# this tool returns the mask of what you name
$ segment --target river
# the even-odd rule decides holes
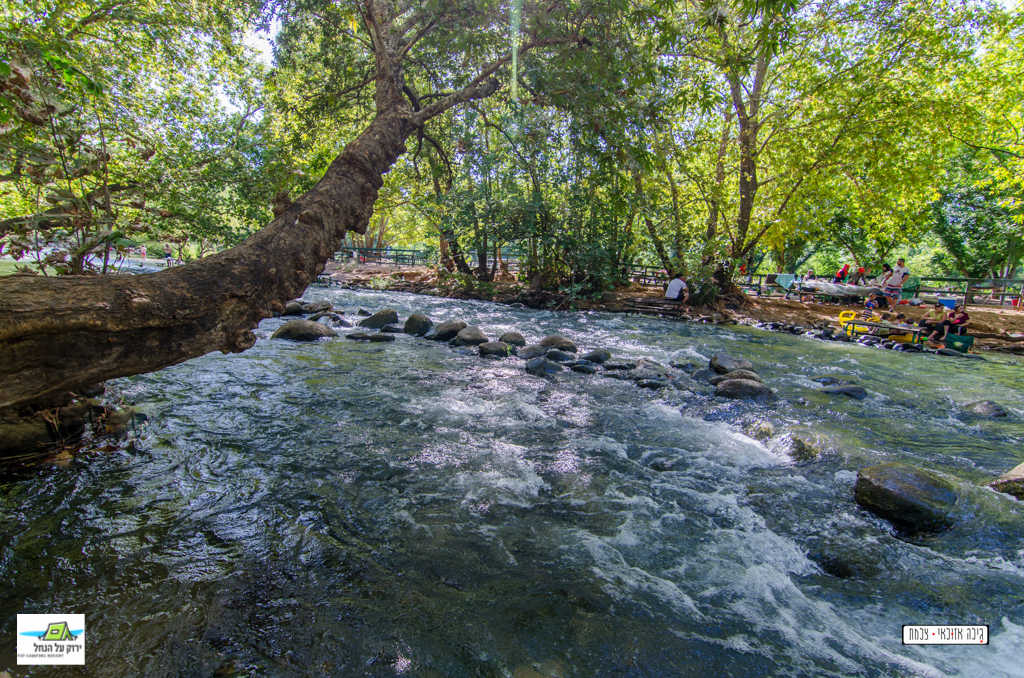
[[[363,344],[340,339],[303,344],[268,339],[281,320],[264,320],[256,347],[239,356],[213,354],[155,373],[109,382],[108,396],[120,395],[148,416],[129,445],[112,452],[89,451],[66,466],[44,466],[4,478],[0,487],[0,667],[13,675],[216,676],[1012,676],[1024,676],[1024,516],[1019,503],[981,485],[1024,460],[1024,392],[1021,366],[902,353],[727,326],[709,326],[599,313],[558,313],[395,293],[310,289],[305,300],[325,299],[348,313],[394,306],[402,319],[417,310],[438,321],[459,317],[493,337],[517,329],[531,341],[561,331],[583,348],[608,347],[616,357],[704,362],[718,350],[748,358],[782,400],[775,405],[714,401],[703,387],[655,392],[597,375],[561,373],[547,380],[527,375],[518,359],[494,362],[404,334],[390,344]],[[956,526],[940,535],[905,539],[852,501],[858,468],[899,459],[960,479]],[[87,664],[78,674],[14,665],[15,614],[55,611],[86,614]],[[989,624],[988,646],[904,646],[902,624]],[[796,464],[776,447],[744,435],[744,425],[758,419],[823,441],[822,459]],[[863,401],[823,395],[811,376],[845,374],[870,391]],[[959,415],[959,406],[978,399],[994,399],[1014,414],[1007,420],[970,420]]]

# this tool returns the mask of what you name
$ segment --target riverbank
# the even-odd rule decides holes
[[[634,283],[603,294],[601,299],[570,299],[568,295],[536,289],[516,281],[499,281],[466,285],[457,279],[439,280],[435,269],[424,267],[400,267],[388,265],[329,262],[324,273],[331,276],[333,282],[355,288],[401,291],[457,299],[468,299],[509,303],[521,303],[530,308],[622,312],[625,299],[640,297],[661,298],[662,289]],[[778,323],[811,327],[830,325],[837,327],[840,314],[854,307],[802,302],[776,297],[751,297],[742,309],[735,304],[721,303],[711,308],[699,309],[695,315],[709,317],[716,312],[724,320],[752,326],[760,326]],[[1024,354],[1024,314],[1016,309],[972,306],[967,309],[971,317],[970,334],[976,338],[974,349],[1019,354]],[[928,308],[905,305],[899,308],[915,325]]]

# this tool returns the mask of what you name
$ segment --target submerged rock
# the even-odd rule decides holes
[[[820,389],[820,392],[832,395],[842,395],[856,399],[861,400],[865,399],[869,393],[861,386],[850,384],[836,386],[830,386]]]
[[[556,363],[550,361],[543,357],[540,357],[529,360],[526,364],[526,371],[537,376],[543,376],[547,374],[555,373],[563,370],[562,366]]]
[[[272,334],[271,338],[305,342],[317,340],[324,337],[336,337],[337,333],[332,329],[320,323],[306,320],[294,320],[286,322],[282,325]]]
[[[753,364],[748,360],[741,358],[737,358],[723,353],[719,353],[712,356],[709,362],[709,368],[719,374],[726,374],[738,370],[744,370],[753,371]]]
[[[478,326],[467,326],[460,330],[454,338],[454,344],[457,346],[475,346],[489,342],[488,337],[482,332]]]
[[[945,347],[937,349],[936,353],[939,355],[963,358],[967,354],[950,348]]]
[[[626,371],[636,369],[636,363],[621,361],[617,361],[613,362],[609,361],[604,363],[603,364],[603,368],[607,371]]]
[[[760,376],[756,373],[749,370],[744,370],[736,370],[727,374],[719,375],[710,379],[708,383],[712,385],[716,385],[721,382],[730,379],[747,379],[753,381],[762,382]]]
[[[860,506],[910,532],[944,530],[952,525],[951,514],[958,500],[955,486],[934,473],[900,462],[877,465],[860,469],[855,487],[855,500]]]
[[[374,343],[391,342],[395,341],[395,337],[393,334],[383,333],[378,333],[374,334],[369,334],[369,342]]]
[[[826,375],[821,375],[809,378],[812,381],[827,386],[832,386],[853,383],[855,378],[844,375],[828,374]]]
[[[528,360],[539,357],[545,356],[548,350],[547,348],[535,344],[526,346],[520,349],[518,353],[519,357]]]
[[[440,341],[448,341],[456,337],[461,330],[468,326],[463,320],[450,320],[439,324],[427,332],[424,338]]]
[[[359,325],[363,327],[374,329],[380,329],[388,325],[398,323],[398,315],[396,309],[384,309],[360,321]]]
[[[989,486],[999,492],[1010,494],[1018,499],[1024,500],[1024,462],[989,483]]]
[[[557,362],[566,362],[576,360],[576,355],[557,349],[549,349],[545,355],[547,359]]]
[[[404,333],[404,328],[402,325],[394,324],[390,324],[380,328],[380,332],[391,333]]]
[[[701,369],[691,373],[691,378],[696,381],[703,383],[709,383],[710,380],[718,376],[715,372],[707,369]]]
[[[370,317],[372,314],[364,309],[360,308],[357,312],[357,315],[361,316]]]
[[[779,438],[772,446],[774,450],[785,454],[795,461],[800,462],[810,461],[820,458],[822,454],[822,449],[820,443],[812,438],[798,433],[787,433]]]
[[[302,304],[296,301],[289,301],[285,306],[284,310],[281,315],[284,316],[297,316],[303,314]]]
[[[557,333],[544,337],[538,344],[548,348],[556,348],[565,351],[575,353],[577,352],[577,348],[574,342],[566,336]]]
[[[609,349],[603,348],[599,348],[582,355],[581,358],[593,363],[601,364],[611,359],[612,355]]]
[[[733,399],[751,399],[765,401],[776,401],[777,397],[773,390],[759,382],[745,379],[730,379],[716,384],[715,396]]]
[[[413,313],[407,319],[404,325],[404,333],[414,336],[424,336],[433,326],[433,322],[425,315],[417,313]]]
[[[671,385],[668,380],[659,378],[644,378],[636,380],[636,385],[641,388],[656,390],[667,388]]]
[[[524,347],[527,345],[525,337],[521,333],[514,331],[504,332],[499,338],[498,341],[511,345],[519,347]]]
[[[581,363],[577,363],[570,366],[572,371],[580,373],[589,374],[595,374],[597,371],[597,367],[592,364]]]
[[[759,419],[748,423],[744,428],[744,432],[750,437],[765,443],[774,436],[775,432],[773,424],[766,420]]]
[[[1001,418],[1006,417],[1010,414],[1003,407],[992,401],[978,401],[967,404],[963,408],[965,413],[976,416],[990,418]]]
[[[674,360],[669,360],[669,366],[675,369],[681,370],[686,373],[692,373],[701,367],[695,363],[689,362],[678,362]]]
[[[365,332],[357,332],[344,335],[349,339],[357,341],[369,341],[373,334]]]
[[[508,344],[504,342],[486,342],[478,346],[479,354],[482,356],[496,356],[500,358],[510,357],[513,353],[512,347]]]

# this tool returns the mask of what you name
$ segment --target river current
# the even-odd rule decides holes
[[[342,338],[306,344],[268,339],[281,320],[264,320],[256,347],[241,355],[212,354],[156,373],[108,382],[108,397],[121,396],[148,416],[130,444],[113,452],[88,452],[66,466],[46,466],[3,479],[0,492],[0,667],[13,675],[166,676],[903,676],[1024,676],[1024,514],[1019,503],[982,485],[1024,460],[1024,366],[885,351],[735,327],[708,326],[600,313],[557,313],[394,293],[310,289],[305,300],[325,299],[354,317],[357,308],[423,312],[436,322],[459,317],[492,337],[516,329],[533,342],[554,331],[568,335],[584,350],[607,346],[615,357],[703,362],[719,350],[748,358],[782,400],[769,406],[712,400],[707,389],[648,391],[622,380],[565,372],[546,380],[526,374],[521,360],[487,361],[445,345],[401,335],[390,344],[360,344]],[[901,459],[959,480],[959,507],[955,527],[939,535],[906,539],[852,501],[858,468]],[[14,665],[15,614],[54,611],[86,614],[87,666],[60,669]],[[989,624],[988,646],[904,646],[902,624]],[[776,445],[747,437],[744,426],[757,419],[822,441],[822,459],[796,464]],[[864,401],[824,396],[812,376],[846,374],[870,392]],[[1007,420],[970,420],[960,415],[960,405],[991,398],[1013,413]]]

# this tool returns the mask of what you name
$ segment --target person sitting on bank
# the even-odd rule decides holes
[[[945,334],[945,328],[942,323],[947,319],[946,307],[941,303],[935,302],[933,308],[925,313],[920,320],[919,325],[923,331],[928,332],[928,340],[932,341],[935,336],[941,331],[943,339]]]
[[[947,318],[937,325],[932,335],[927,338],[931,342],[938,342],[944,340],[947,335],[951,333],[958,335],[963,335],[970,320],[969,316],[966,311],[963,304],[957,304],[952,312],[949,313]]]
[[[673,278],[668,285],[665,294],[665,299],[674,300],[683,303],[687,303],[689,296],[688,287],[684,279],[683,273],[679,272]]]

